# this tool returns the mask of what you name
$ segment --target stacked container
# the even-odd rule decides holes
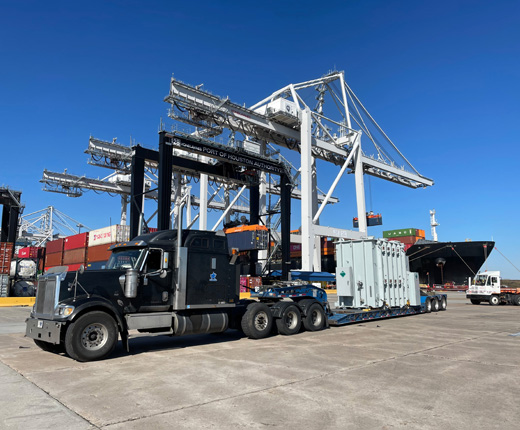
[[[405,244],[405,251],[409,248],[419,240],[421,239],[425,239],[425,231],[420,229],[410,228],[405,229],[384,231],[383,232],[383,237],[391,241],[398,241]]]
[[[124,242],[130,240],[130,227],[127,225],[115,225],[90,231],[89,235],[87,259],[87,269],[103,269],[111,254],[109,250],[110,246],[116,243]]]
[[[63,251],[64,239],[59,239],[47,242],[46,246],[45,261],[45,267],[44,265],[45,270],[52,267],[59,266],[63,265]]]
[[[63,264],[69,267],[68,271],[74,271],[78,269],[82,264],[86,264],[87,256],[87,247],[89,240],[89,234],[86,232],[64,238],[63,257]]]
[[[13,243],[3,242],[0,245],[0,297],[7,297],[9,293],[9,274],[11,265],[11,261],[13,249]]]
[[[241,293],[248,292],[257,292],[259,287],[262,285],[262,278],[260,277],[253,277],[248,275],[246,276],[242,275],[241,277],[240,275],[240,291]]]

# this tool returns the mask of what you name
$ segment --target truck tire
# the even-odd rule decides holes
[[[296,305],[292,304],[285,307],[282,313],[281,318],[276,319],[276,326],[279,334],[284,335],[292,335],[298,333],[300,330],[302,322],[301,311]]]
[[[65,337],[65,350],[70,357],[81,362],[98,360],[106,357],[112,353],[118,341],[118,332],[117,325],[113,318],[105,312],[99,311],[92,311],[81,316],[68,327]]]
[[[471,303],[475,305],[478,305],[482,302],[478,299],[470,299]]]
[[[425,306],[425,313],[431,313],[432,309],[432,307],[431,300],[428,298],[426,298],[424,306]]]
[[[435,298],[433,298],[431,302],[431,308],[432,312],[438,312],[439,310],[439,303],[437,299]]]
[[[318,331],[323,329],[325,325],[325,312],[322,306],[317,302],[315,301],[306,308],[306,314],[303,318],[303,322],[304,328],[308,331]]]
[[[447,309],[447,301],[446,297],[443,296],[441,299],[440,303],[440,307],[439,310],[444,311]]]
[[[249,305],[245,313],[242,318],[241,325],[242,330],[247,337],[253,339],[259,339],[267,337],[271,331],[273,323],[273,317],[270,308],[264,303],[255,302]]]
[[[489,303],[491,306],[495,306],[499,304],[499,297],[495,295],[493,295],[488,299]]]
[[[512,296],[511,301],[513,305],[520,306],[520,294],[515,294],[517,295]]]
[[[54,353],[61,353],[65,352],[65,348],[64,348],[63,344],[54,344],[35,339],[34,338],[34,343],[41,349],[44,351]]]

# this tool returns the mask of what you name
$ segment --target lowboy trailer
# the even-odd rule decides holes
[[[228,250],[226,236],[221,232],[168,230],[142,235],[131,241],[111,246],[112,254],[104,270],[79,271],[67,273],[66,268],[55,268],[39,278],[36,302],[30,316],[26,321],[26,333],[41,349],[52,352],[64,352],[77,361],[89,361],[103,359],[112,353],[120,337],[128,352],[131,331],[162,333],[173,336],[225,332],[228,328],[241,330],[251,339],[265,338],[275,331],[283,335],[294,335],[302,329],[315,331],[356,322],[429,312],[446,309],[446,295],[419,296],[418,278],[400,272],[401,258],[405,258],[403,247],[383,241],[360,242],[360,246],[374,250],[376,256],[398,261],[384,267],[391,271],[382,273],[379,287],[373,289],[371,280],[364,279],[366,286],[349,271],[353,282],[357,282],[356,290],[366,294],[360,300],[363,306],[354,305],[348,289],[345,296],[340,296],[339,309],[331,310],[325,290],[305,283],[296,283],[265,287],[251,300],[239,300],[239,279],[236,250]],[[409,298],[406,291],[414,292]]]

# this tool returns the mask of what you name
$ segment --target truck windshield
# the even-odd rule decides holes
[[[478,275],[475,279],[475,284],[478,285],[486,285],[487,275]]]
[[[144,249],[119,249],[114,251],[113,251],[107,263],[106,267],[108,270],[127,269],[133,269],[137,268],[142,256]]]

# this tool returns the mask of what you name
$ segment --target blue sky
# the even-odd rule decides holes
[[[332,69],[344,70],[348,83],[392,140],[420,172],[436,181],[432,188],[413,190],[371,178],[367,206],[383,215],[384,227],[369,231],[378,237],[383,229],[414,227],[425,229],[429,238],[429,209],[437,210],[439,240],[495,239],[497,248],[520,268],[519,229],[516,217],[520,212],[518,165],[520,70],[520,4],[516,1],[331,1],[322,3],[303,1],[221,2],[129,1],[110,2],[0,1],[0,184],[21,190],[26,214],[51,205],[94,229],[116,222],[119,216],[119,199],[88,193],[77,199],[41,191],[42,169],[103,177],[108,172],[87,165],[85,151],[90,135],[127,144],[131,137],[146,146],[156,147],[159,118],[166,119],[168,106],[162,101],[168,90],[170,75],[192,84],[204,83],[204,88],[242,104],[251,105],[285,85],[319,77]],[[353,187],[348,181],[336,194],[347,208],[323,213],[322,224],[344,226],[344,214],[355,215]],[[487,262],[488,268],[502,270],[504,277],[520,279],[520,273],[495,251]]]

